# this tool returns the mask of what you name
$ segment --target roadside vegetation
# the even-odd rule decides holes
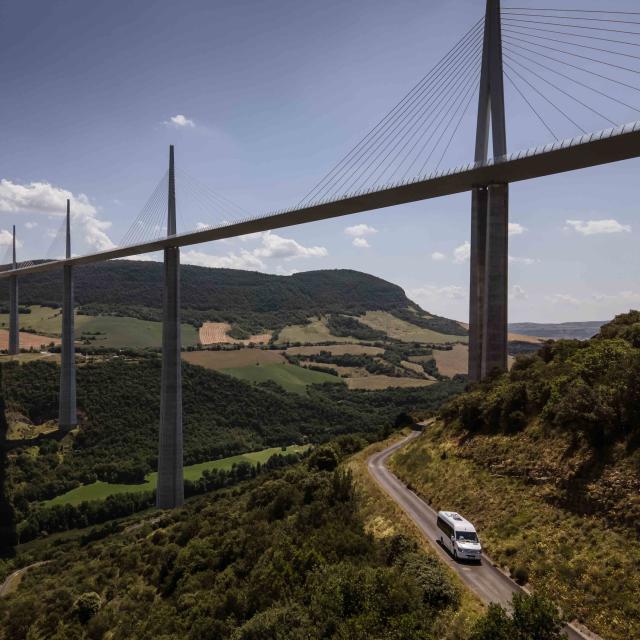
[[[179,640],[229,639],[248,640],[328,638],[338,640],[459,640],[468,639],[557,640],[558,613],[548,601],[525,598],[518,602],[513,620],[498,607],[481,616],[472,599],[447,568],[409,536],[390,531],[385,535],[371,535],[366,521],[372,519],[371,501],[363,497],[362,487],[342,461],[366,444],[361,438],[344,436],[317,448],[304,462],[280,468],[206,495],[189,499],[185,508],[168,512],[156,512],[135,520],[116,521],[72,537],[59,537],[52,543],[42,541],[24,553],[21,566],[31,565],[5,597],[0,597],[0,640],[26,640],[39,637],[55,640],[89,640],[104,637]],[[18,565],[0,564],[1,578]]]
[[[441,420],[392,460],[393,469],[435,508],[459,510],[476,524],[488,553],[520,582],[547,593],[560,605],[567,616],[582,622],[604,637],[618,640],[640,636],[640,572],[640,501],[638,497],[640,482],[640,312],[630,312],[605,325],[598,336],[586,342],[562,341],[545,345],[537,354],[519,356],[510,373],[486,382],[453,399],[441,409]]]

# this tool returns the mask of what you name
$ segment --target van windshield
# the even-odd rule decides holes
[[[477,536],[475,532],[467,532],[458,531],[456,534],[456,539],[458,540],[474,542],[478,542]]]

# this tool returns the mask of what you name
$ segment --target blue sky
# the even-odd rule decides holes
[[[118,244],[166,170],[168,145],[174,142],[179,169],[251,212],[264,212],[294,204],[415,84],[483,13],[484,1],[365,0],[302,2],[293,0],[216,2],[210,0],[111,2],[21,0],[0,4],[0,47],[2,150],[0,161],[0,243],[7,243],[9,226],[17,223],[22,259],[46,255],[69,193],[74,198],[74,247],[78,253]],[[639,256],[637,247],[640,159],[511,186],[510,321],[557,321],[603,319],[640,305]],[[253,269],[284,274],[307,269],[352,268],[372,273],[403,286],[409,295],[430,311],[466,321],[468,284],[469,194],[464,194],[226,242],[213,243],[183,250],[183,262]],[[513,90],[507,86],[507,127],[510,151],[549,141],[549,135]],[[446,166],[472,159],[475,102],[444,160]],[[178,206],[183,228],[217,221],[189,201],[177,180]],[[578,134],[570,124],[547,114],[561,138]],[[581,113],[582,122],[590,131],[608,126],[592,113]],[[613,109],[617,122],[640,119],[638,112]],[[615,9],[634,11],[635,1],[619,0]],[[580,9],[600,6],[594,2],[580,2]]]

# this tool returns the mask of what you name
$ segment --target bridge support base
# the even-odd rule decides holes
[[[9,334],[8,353],[11,355],[15,355],[19,353],[19,325],[18,302],[18,280],[17,276],[11,276],[9,279],[9,293],[10,297],[9,304]]]
[[[470,299],[469,322],[469,379],[474,382],[480,381],[482,374],[484,302],[487,217],[488,191],[485,187],[473,188],[472,195],[471,239],[470,268]]]
[[[180,293],[179,271],[180,265],[179,248],[167,248],[164,254],[163,334],[162,339],[161,408],[159,443],[157,497],[156,507],[165,509],[178,507],[184,504],[182,408],[181,371]]]
[[[481,374],[483,379],[495,371],[503,372],[507,370],[508,324],[508,195],[509,189],[508,184],[497,184],[488,186],[488,196],[486,238],[486,256],[484,298],[482,365]]]
[[[476,383],[496,371],[503,372],[507,370],[508,342],[508,184],[497,184],[486,187],[475,188],[472,193],[471,251],[470,260],[469,368],[469,378]]]
[[[63,430],[70,430],[77,425],[76,394],[74,311],[73,267],[66,265],[63,269],[63,298],[62,321],[61,366],[59,412],[59,427]]]

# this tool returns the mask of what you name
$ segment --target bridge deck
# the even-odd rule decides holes
[[[429,177],[335,200],[256,217],[225,225],[86,255],[42,263],[22,268],[0,272],[0,278],[59,269],[65,265],[81,265],[151,252],[167,248],[191,245],[322,220],[469,191],[474,187],[496,183],[511,183],[619,161],[640,156],[640,121],[619,127],[490,160],[438,173]]]

